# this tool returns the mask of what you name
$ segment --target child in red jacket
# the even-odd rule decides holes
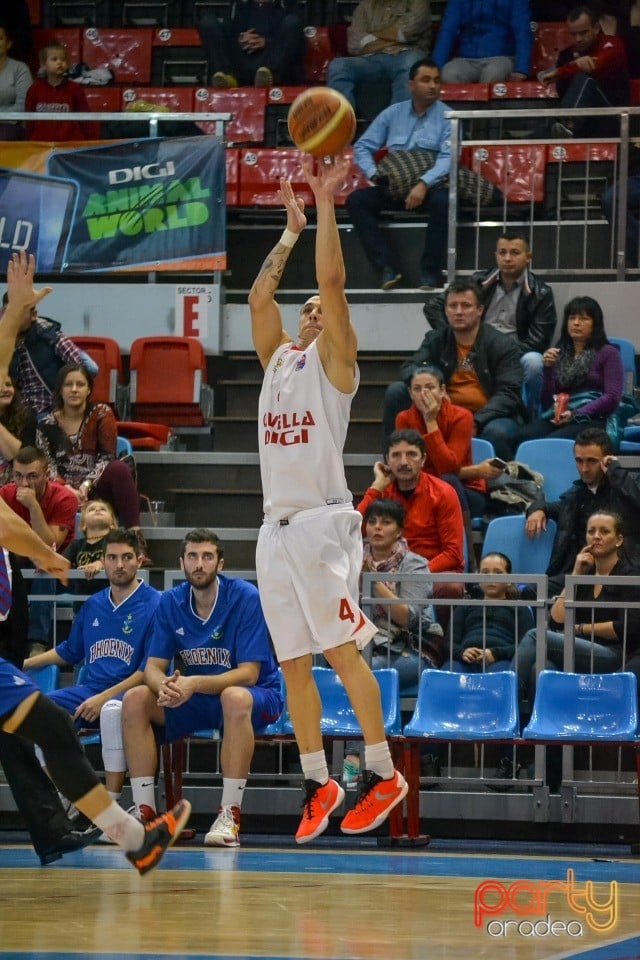
[[[49,44],[40,50],[39,59],[41,67],[45,72],[45,76],[37,78],[27,91],[25,109],[29,112],[58,112],[62,114],[72,112],[85,112],[89,110],[83,89],[67,79],[66,74],[69,65],[66,48],[58,44]],[[86,139],[82,123],[74,120],[65,120],[61,117],[59,121],[27,122],[27,140],[47,141],[80,140]]]

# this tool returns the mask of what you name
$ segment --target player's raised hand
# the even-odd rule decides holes
[[[34,286],[35,268],[35,257],[31,254],[27,255],[22,249],[19,253],[14,253],[8,265],[7,274],[8,301],[11,306],[20,309],[24,309],[36,306],[42,299],[52,291],[52,287],[48,286],[36,290]]]
[[[311,155],[305,154],[301,160],[303,172],[317,199],[331,198],[344,187],[351,167],[351,160],[343,154],[337,154],[333,157],[324,159],[318,162],[316,169],[314,174],[314,161]]]
[[[287,228],[298,235],[305,228],[307,221],[304,211],[304,200],[300,197],[295,196],[291,182],[285,178],[280,178],[280,184],[279,195],[287,212]]]

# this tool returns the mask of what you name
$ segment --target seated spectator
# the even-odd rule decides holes
[[[623,666],[623,656],[629,657],[640,650],[640,610],[602,607],[604,603],[622,603],[640,600],[639,587],[632,585],[611,585],[606,581],[602,584],[598,583],[576,586],[575,600],[594,602],[592,607],[576,609],[573,639],[575,664],[573,670],[578,673],[606,673],[618,671]],[[575,558],[572,573],[577,576],[593,574],[597,577],[637,576],[638,568],[630,566],[623,553],[624,538],[622,517],[614,512],[601,510],[588,516],[586,524],[586,541]],[[564,670],[565,629],[565,593],[564,588],[551,607],[549,628],[546,634],[546,669]],[[522,695],[532,706],[535,695],[536,679],[536,632],[534,628],[527,633],[519,647],[514,662]]]
[[[142,683],[147,651],[161,594],[138,578],[140,562],[136,537],[132,531],[114,529],[107,535],[104,563],[109,585],[85,601],[74,620],[69,637],[55,648],[26,659],[24,669],[36,669],[51,663],[62,667],[84,663],[88,668],[83,682],[65,686],[50,693],[51,699],[72,714],[78,728],[101,729],[106,778],[106,787],[113,799],[118,800],[122,790],[126,769],[121,728],[121,701],[126,691]],[[112,713],[113,717],[103,716],[105,710]]]
[[[603,429],[585,428],[576,438],[574,448],[575,460],[580,479],[570,484],[558,501],[548,503],[544,500],[536,501],[527,512],[525,530],[528,537],[536,538],[546,527],[548,517],[557,523],[557,531],[547,571],[549,596],[558,594],[564,586],[564,575],[572,570],[577,556],[586,541],[586,519],[597,511],[618,513],[622,518],[627,532],[625,541],[626,553],[634,567],[640,569],[640,532],[638,525],[640,506],[640,475],[636,472],[624,469],[614,455],[610,438]]]
[[[26,62],[30,61],[33,48],[33,41],[30,11],[27,0],[11,0],[11,3],[5,3],[2,18],[6,26],[8,35],[13,38],[12,52],[17,59]]]
[[[472,4],[459,0],[448,0],[443,16],[432,57],[441,69],[443,83],[492,83],[509,80],[525,80],[529,76],[533,36],[530,25],[531,17],[528,0],[517,0],[513,4],[507,0],[477,0]],[[457,47],[458,57],[450,59],[453,49]]]
[[[625,260],[627,265],[631,267],[639,267],[640,215],[640,143],[635,142],[630,144],[627,186],[625,250]],[[609,223],[613,225],[617,223],[617,208],[618,198],[616,185],[612,184],[607,187],[601,199],[602,210]]]
[[[392,433],[387,442],[386,462],[377,461],[374,465],[374,479],[356,508],[364,516],[369,505],[379,499],[392,499],[402,504],[406,511],[404,530],[409,549],[425,558],[432,573],[464,571],[464,534],[462,513],[457,495],[450,485],[423,471],[427,451],[422,437],[416,430],[400,430]],[[463,593],[462,584],[434,584],[433,597],[460,598]],[[441,626],[446,626],[448,609],[437,611]]]
[[[105,500],[95,499],[86,502],[82,507],[79,526],[82,536],[73,540],[64,551],[64,555],[71,563],[73,568],[83,571],[87,579],[92,579],[104,569],[104,555],[109,533],[118,526],[112,505]]]
[[[198,32],[212,72],[211,82],[214,87],[222,88],[254,85],[258,87],[289,84],[296,85],[304,83],[305,40],[302,20],[298,12],[297,3],[289,3],[282,0],[246,0],[232,4],[232,15],[221,20],[213,13],[204,16],[198,23]]]
[[[84,91],[81,86],[68,80],[66,75],[69,67],[67,49],[62,44],[52,43],[39,50],[39,62],[44,75],[37,78],[28,89],[26,97],[26,111],[35,113],[54,112],[61,114],[61,119],[55,121],[28,121],[26,128],[28,140],[53,141],[86,140],[82,122],[62,119],[64,113],[88,112],[88,107]]]
[[[387,81],[391,87],[391,104],[407,99],[407,86],[412,65],[429,54],[431,43],[431,13],[429,0],[391,0],[383,3],[378,0],[360,0],[354,11],[347,33],[349,57],[337,57],[328,64],[327,85],[341,92],[358,112],[356,97],[357,87]]]
[[[16,387],[20,390],[23,402],[35,411],[38,418],[52,411],[53,391],[58,373],[62,366],[69,363],[84,364],[92,375],[96,375],[98,368],[96,363],[69,338],[62,334],[61,326],[57,321],[38,316],[36,307],[25,309],[20,324],[10,365],[10,373]],[[3,297],[3,307],[7,306],[7,292]]]
[[[426,364],[416,369],[411,379],[410,392],[413,403],[409,409],[397,414],[396,430],[415,429],[422,435],[425,444],[426,454],[423,470],[446,481],[455,489],[461,505],[470,559],[473,551],[471,531],[471,518],[484,515],[486,504],[486,480],[499,477],[502,467],[493,466],[488,459],[476,465],[472,461],[473,416],[470,411],[451,403],[447,396],[442,369],[432,364]]]
[[[448,398],[455,404],[473,412],[474,435],[485,438],[493,444],[497,456],[506,461],[511,460],[513,439],[523,427],[525,414],[522,398],[523,375],[519,349],[514,339],[481,322],[483,309],[480,289],[472,280],[454,280],[445,291],[445,309],[448,325],[427,333],[417,351],[401,366],[403,380],[394,382],[386,390],[383,417],[383,430],[386,437],[393,430],[398,413],[411,405],[411,398],[407,384],[416,368],[425,363],[436,364],[443,370]]]
[[[527,631],[534,627],[533,615],[529,607],[508,605],[501,605],[501,601],[519,599],[520,594],[515,584],[502,582],[487,582],[479,585],[483,598],[491,603],[485,607],[460,604],[454,611],[451,630],[452,634],[451,664],[445,659],[444,668],[459,672],[491,672],[504,669],[510,669],[516,646],[516,640],[521,641]],[[509,574],[512,570],[511,560],[504,553],[494,552],[481,557],[479,570],[480,574]]]
[[[13,44],[12,33],[4,22],[0,22],[0,113],[10,112],[24,112],[27,92],[32,82],[31,74],[27,65],[8,56]],[[18,121],[5,120],[0,121],[0,140],[23,140],[25,135],[24,124]]]
[[[525,426],[519,433],[516,442],[548,436],[575,438],[586,425],[605,429],[607,419],[617,408],[622,396],[624,383],[624,370],[619,350],[607,341],[602,310],[598,302],[590,297],[575,297],[565,306],[563,323],[558,345],[547,349],[543,355],[542,418]],[[554,401],[562,393],[567,399]]]
[[[423,668],[442,662],[442,628],[435,621],[435,613],[429,601],[432,596],[432,586],[429,576],[429,564],[425,558],[411,551],[403,534],[404,519],[406,512],[402,504],[394,500],[378,499],[369,504],[364,515],[365,536],[362,573],[390,573],[389,580],[372,582],[371,594],[382,599],[403,598],[406,602],[402,604],[381,604],[375,606],[371,618],[379,631],[373,638],[374,649],[371,665],[373,669],[393,667],[399,671],[401,695],[416,694],[420,674]],[[422,581],[392,581],[392,573],[405,574],[424,574]]]
[[[577,108],[623,106],[630,105],[629,71],[624,43],[619,37],[603,34],[597,15],[589,6],[577,6],[570,11],[567,17],[567,23],[573,42],[571,46],[560,51],[555,68],[539,73],[539,80],[545,84],[555,83],[560,100],[559,112],[562,116],[562,108]],[[619,136],[619,120],[615,117],[590,117],[582,118],[576,117],[566,118],[551,124],[551,135],[562,137],[598,137]],[[549,132],[541,131],[545,137]]]
[[[112,505],[121,524],[128,528],[140,529],[139,497],[131,470],[126,463],[116,458],[117,432],[115,416],[107,404],[90,402],[93,378],[82,364],[67,364],[59,372],[54,393],[54,411],[39,422],[37,433],[37,445],[47,456],[52,478],[63,484],[75,494],[80,508],[90,498],[104,499]]]
[[[77,499],[64,485],[50,481],[47,476],[48,466],[46,454],[34,447],[27,446],[19,450],[13,460],[12,481],[0,487],[0,498],[31,527],[44,543],[60,552],[71,542],[76,521]],[[29,603],[29,637],[32,652],[42,652],[52,645],[50,633],[52,610],[50,602],[39,601]],[[33,584],[33,593],[55,593],[56,581],[49,577],[44,577]],[[32,563],[24,557],[23,566],[30,567]]]
[[[629,0],[597,0],[593,4],[593,10],[597,14],[602,32],[606,35],[619,37],[622,41],[625,48],[630,77],[635,78],[640,77],[640,5],[636,2],[632,4]]]
[[[16,388],[11,377],[7,376],[6,380],[0,388],[0,458],[0,485],[7,483],[12,479],[13,459],[22,446],[34,446],[36,431],[36,419],[32,410],[22,400],[19,392]]]
[[[542,353],[550,346],[557,321],[553,290],[530,270],[531,250],[525,235],[508,231],[498,237],[495,254],[497,267],[475,273],[472,278],[480,287],[483,307],[483,322],[514,338],[518,345],[524,376],[524,387],[527,410],[532,420],[540,415],[540,400],[542,385]],[[434,329],[447,323],[443,296],[428,297],[423,309],[427,320]]]
[[[383,210],[412,210],[428,219],[420,265],[420,288],[430,290],[441,286],[446,253],[449,191],[446,182],[449,173],[451,125],[445,115],[447,108],[440,100],[440,71],[432,60],[423,59],[415,61],[409,71],[408,86],[411,98],[391,105],[378,115],[354,145],[354,161],[375,185],[354,190],[346,199],[347,210],[370,263],[381,275],[382,290],[391,290],[402,278],[395,254],[392,249],[386,232],[380,228],[380,215]],[[385,184],[377,179],[376,155],[384,146],[390,151],[420,148],[433,151],[436,160],[403,198],[394,197]]]

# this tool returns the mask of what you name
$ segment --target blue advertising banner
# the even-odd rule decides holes
[[[39,271],[43,273],[56,273],[61,271],[64,263],[67,239],[73,220],[77,189],[72,182],[16,169],[0,168],[0,274],[5,277],[8,263],[13,253],[23,249],[35,255]]]
[[[47,168],[57,184],[65,181],[70,185],[75,211],[68,234],[63,258],[58,268],[62,272],[115,271],[143,269],[164,270],[196,269],[217,270],[226,267],[225,147],[215,137],[202,136],[189,138],[146,139],[58,152],[49,156]]]

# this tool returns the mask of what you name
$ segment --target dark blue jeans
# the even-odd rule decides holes
[[[639,254],[640,219],[640,174],[634,174],[628,177],[627,188],[626,255],[626,261],[629,266],[638,266]],[[615,222],[615,206],[617,202],[617,195],[613,185],[606,189],[601,201],[602,210],[609,223]]]
[[[351,220],[369,261],[378,271],[389,265],[400,272],[396,257],[389,242],[388,232],[380,227],[380,216],[383,210],[405,211],[405,201],[394,197],[383,186],[373,186],[356,190],[347,197],[346,206]],[[449,195],[447,188],[437,187],[429,191],[422,206],[413,211],[427,219],[424,245],[420,263],[421,278],[436,282],[440,279],[446,260]]]

